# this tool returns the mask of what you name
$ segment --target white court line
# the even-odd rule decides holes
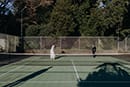
[[[0,77],[1,77],[7,74],[20,68],[24,66],[24,65],[17,67],[7,72],[0,75]]]
[[[74,70],[76,74],[77,79],[80,83],[80,78],[78,72],[74,63],[73,60],[71,60]]]
[[[15,68],[7,72],[0,75],[0,77],[2,77],[7,74],[14,71],[19,69],[25,66],[27,63],[26,63],[21,66]],[[7,64],[7,66],[8,66],[8,65]]]
[[[77,81],[28,81],[26,82],[25,80],[26,83],[77,83]],[[0,82],[1,83],[11,83],[13,81],[8,81],[6,82]],[[24,81],[23,81],[23,82],[24,82]]]
[[[77,83],[77,81],[28,81],[26,82],[25,80],[26,83]],[[82,82],[91,83],[130,83],[130,81],[84,81]],[[13,81],[5,81],[1,82],[0,80],[0,83],[11,83]],[[24,81],[23,81],[23,82],[24,82]]]

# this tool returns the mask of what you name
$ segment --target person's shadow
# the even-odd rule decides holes
[[[81,80],[77,85],[79,87],[130,87],[130,74],[128,72],[128,68],[127,68],[120,64],[116,63],[106,63],[102,64],[96,67],[97,70],[98,68],[98,71],[93,71],[95,72],[89,73],[89,74],[86,78],[85,80]]]
[[[46,72],[53,67],[51,67],[50,65],[50,67],[37,71],[33,73],[22,78],[18,80],[3,86],[1,87],[12,87],[17,86],[24,83],[25,82],[41,74]]]

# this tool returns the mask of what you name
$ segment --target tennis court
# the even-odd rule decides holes
[[[8,56],[8,61],[1,62],[0,73],[0,87],[110,87],[109,83],[113,83],[113,87],[116,87],[116,83],[117,84],[121,85],[117,87],[128,87],[130,82],[130,62],[122,59],[115,56],[101,56],[99,55],[94,58],[90,55],[83,55],[77,56],[79,55],[67,56],[68,55],[57,56],[56,60],[55,61],[51,61],[47,55],[38,55],[22,56],[18,57],[9,55]],[[118,82],[116,79],[110,78],[109,79],[104,77],[105,75],[103,72],[109,73],[114,75],[118,75],[115,77],[120,77]],[[99,75],[100,71],[104,76],[102,76],[105,78],[101,79],[102,77],[100,76],[95,77],[94,75]],[[12,60],[10,59],[17,59],[17,57],[20,59],[21,58],[21,60],[10,61]],[[102,86],[99,84],[106,84],[107,82],[107,86]],[[105,70],[102,72],[101,71],[101,70]],[[122,75],[123,79],[121,77]],[[112,74],[115,73],[117,74]],[[7,62],[7,66],[6,64]],[[91,82],[91,86],[90,84]],[[97,84],[98,82],[98,86]]]

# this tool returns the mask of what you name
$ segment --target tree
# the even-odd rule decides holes
[[[88,20],[90,5],[90,1],[88,0],[82,0],[82,2],[80,4],[78,3],[74,5],[73,16],[75,21],[77,25],[76,27],[77,29],[76,30],[80,33],[78,34],[83,35],[84,30],[84,28],[86,32],[86,27],[84,27],[82,26],[84,22],[82,21],[87,21]]]
[[[127,6],[126,5],[128,12],[124,14],[124,17],[122,25],[123,25],[123,29],[122,33],[123,31],[123,36],[129,36],[130,34],[130,1],[128,1]]]
[[[122,24],[121,24],[123,20],[123,17],[126,12],[126,3],[128,0],[123,1],[121,0],[103,0],[104,5],[103,6],[105,7],[99,7],[100,3],[101,1],[102,3],[102,0],[98,0],[93,6],[92,4],[90,10],[89,8],[90,12],[90,15],[88,16],[87,14],[86,16],[83,20],[83,23],[81,25],[81,31],[82,35],[100,36],[117,36],[118,32],[118,29],[119,31],[121,27],[122,29]]]
[[[109,6],[110,10],[111,9],[109,13],[112,11],[113,14],[109,14],[112,16],[112,21],[115,22],[114,27],[115,25],[114,29],[115,27],[115,35],[120,37],[121,38],[122,38],[126,37],[129,32],[130,34],[130,31],[127,29],[123,28],[123,22],[125,14],[128,13],[128,8],[127,10],[129,3],[128,1],[130,0],[123,0],[125,1],[119,0],[113,0],[112,5]],[[110,8],[113,6],[115,8]]]
[[[51,3],[47,5],[45,1],[46,0],[36,0],[38,1],[34,0],[15,0],[14,6],[15,4],[15,9],[17,10],[16,17],[18,21],[19,24],[21,24],[21,15],[22,13],[23,25],[23,30],[25,30],[25,35],[30,35],[29,30],[31,33],[31,29],[30,29],[32,26],[36,28],[32,30],[32,31],[37,29],[37,33],[38,32],[40,33],[38,28],[40,27],[38,26],[48,23],[48,20],[50,16],[51,11],[53,7],[53,6],[50,5],[54,3],[55,2],[49,2]],[[33,32],[32,35],[34,35]]]
[[[52,13],[53,6],[39,6],[36,10],[36,20],[38,24],[44,24],[48,23],[50,17],[51,11]]]
[[[23,15],[22,19],[24,20],[24,23],[33,24],[37,24],[35,18],[35,14],[36,16],[35,12],[36,8],[35,10],[35,5],[34,7],[32,1],[28,0],[16,0],[14,4],[15,8],[17,11],[16,15],[17,19],[19,19],[20,21],[21,17],[21,13]]]
[[[32,36],[38,36],[40,32],[40,27],[42,26],[38,25],[30,25],[26,30],[25,35]]]
[[[54,0],[50,0],[50,2],[47,6],[48,0],[46,4],[45,0],[36,0],[38,1],[32,0],[15,0],[15,5],[16,15],[15,17],[17,18],[19,25],[21,22],[21,14],[23,14],[22,20],[23,18],[23,27],[26,31],[26,35],[31,35],[27,32],[31,31],[31,26],[35,27],[35,29],[33,29],[38,31],[37,35],[50,36],[97,36],[115,36],[126,37],[130,33],[129,24],[129,0]],[[23,10],[22,10],[25,6],[26,8]],[[35,35],[37,34],[32,34]]]
[[[16,24],[15,14],[15,10],[13,4],[13,0],[2,0],[4,1],[0,1],[0,33],[1,33],[11,34],[18,35],[14,32],[17,31]]]
[[[61,0],[57,1],[53,10],[51,14],[51,17],[48,24],[46,26],[46,30],[48,30],[48,35],[53,36],[66,36],[71,35],[74,31],[75,26],[76,28],[76,22],[75,24],[74,19],[72,15],[73,11],[73,7],[74,8],[72,4],[71,6],[70,0]]]

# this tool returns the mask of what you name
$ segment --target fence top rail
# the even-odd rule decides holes
[[[57,37],[45,36],[26,36],[23,38],[119,38],[115,36],[107,36],[109,37],[103,36],[61,36]]]
[[[0,36],[12,36],[17,37],[19,36],[12,35],[1,33],[0,32]]]

